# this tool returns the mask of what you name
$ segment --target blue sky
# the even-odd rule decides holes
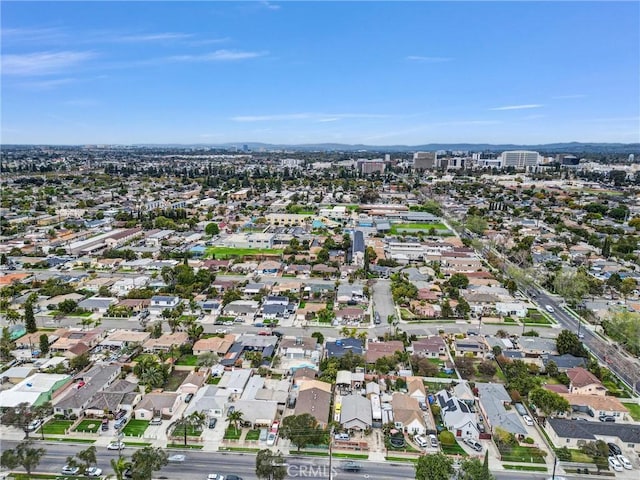
[[[517,143],[529,144],[571,141],[598,142],[640,142],[640,3],[636,2],[510,2],[279,2],[138,2],[2,2],[2,143],[94,144],[267,142],[291,144],[329,142],[382,145],[462,142]]]

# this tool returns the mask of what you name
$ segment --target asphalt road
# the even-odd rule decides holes
[[[605,364],[620,378],[626,382],[629,386],[635,386],[636,392],[640,392],[640,362],[624,355],[618,348],[617,344],[608,342],[596,334],[591,330],[581,325],[579,331],[585,346]],[[535,301],[543,308],[550,306],[554,309],[554,313],[548,312],[563,328],[569,330],[578,334],[579,324],[578,320],[564,310],[560,302],[543,290],[536,289],[536,296]]]
[[[209,473],[235,474],[246,480],[255,480],[255,455],[250,453],[217,453],[193,451],[168,451],[168,455],[179,453],[186,455],[186,461],[179,463],[171,463],[155,474],[154,478],[172,480],[185,480],[206,479]],[[401,463],[375,463],[364,461],[358,461],[362,466],[362,470],[356,473],[341,471],[340,466],[346,461],[341,459],[333,459],[331,479],[378,479],[382,480],[401,479],[415,479],[415,471],[412,465]],[[288,478],[329,478],[329,462],[327,458],[320,458],[290,456],[286,458]],[[58,475],[68,456],[72,456],[87,446],[68,444],[42,442],[47,452],[36,471]],[[98,467],[103,469],[103,474],[111,474],[110,460],[118,457],[118,451],[110,451],[104,448],[97,448]],[[509,472],[493,472],[498,480],[526,480],[543,479],[549,475]],[[3,442],[2,450],[13,448],[17,442]],[[123,457],[130,457],[134,450],[129,448],[122,451]]]

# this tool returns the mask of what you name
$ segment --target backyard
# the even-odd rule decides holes
[[[535,447],[526,447],[518,445],[508,447],[499,445],[501,457],[501,461],[506,462],[542,463],[546,463],[544,457],[546,453]]]
[[[190,372],[188,371],[182,371],[174,370],[170,375],[162,389],[168,391],[175,392],[186,378]]]
[[[139,437],[143,435],[149,424],[149,421],[145,420],[141,420],[131,419],[123,429],[122,432],[125,436],[132,436]]]
[[[191,354],[185,354],[180,357],[176,363],[176,365],[185,366],[197,366],[198,356]]]
[[[205,258],[225,259],[231,257],[241,257],[255,255],[281,255],[284,251],[277,249],[255,248],[245,248],[223,247],[210,247],[206,249]]]

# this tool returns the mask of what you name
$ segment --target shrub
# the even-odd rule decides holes
[[[563,447],[556,450],[556,455],[559,461],[570,461],[571,459],[571,453],[567,447]]]
[[[441,444],[446,445],[453,445],[456,443],[454,434],[452,432],[448,431],[442,431],[439,435],[439,440]]]
[[[534,439],[533,439],[530,437],[526,437],[522,442],[530,445],[534,444]]]

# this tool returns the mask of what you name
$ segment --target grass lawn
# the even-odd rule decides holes
[[[501,461],[506,462],[542,463],[545,463],[543,452],[535,447],[531,447],[513,446],[508,453],[501,453]]]
[[[206,249],[205,258],[215,257],[215,259],[225,259],[229,257],[241,257],[253,255],[263,255],[267,254],[272,255],[282,255],[283,250],[277,249],[255,248],[244,248],[222,247],[210,247]]]
[[[221,378],[222,377],[210,377],[207,383],[209,384],[216,385],[220,382]]]
[[[228,451],[247,452],[257,452],[261,449],[256,448],[244,447],[220,447],[219,450],[222,451]]]
[[[75,429],[76,432],[92,433],[96,433],[101,427],[101,421],[97,419],[93,419],[89,420],[85,420],[81,421]]]
[[[623,404],[629,411],[629,413],[634,420],[639,421],[640,421],[640,405],[632,403],[623,403]]]
[[[369,456],[368,454],[360,454],[340,453],[333,453],[333,456],[337,458],[354,459],[366,460],[370,457]]]
[[[59,435],[65,434],[66,430],[68,430],[74,422],[70,420],[49,420],[42,428],[43,434],[61,434]]]
[[[203,445],[189,445],[189,444],[185,446],[184,444],[169,444],[168,443],[167,448],[171,448],[180,449],[180,448],[185,449],[185,448],[190,449],[201,449],[205,446]]]
[[[513,465],[503,464],[503,467],[508,470],[528,471],[541,472],[547,472],[547,467],[538,466],[520,465]]]
[[[72,443],[94,444],[97,441],[94,439],[89,439],[67,438],[63,438],[45,437],[45,440],[50,441],[65,442]]]
[[[593,458],[588,455],[577,449],[570,449],[571,457],[571,462],[582,463],[594,463],[594,462]]]
[[[456,440],[455,444],[451,445],[446,445],[442,443],[441,442],[441,447],[444,454],[451,455],[455,455],[468,456],[468,455],[460,445],[459,445]]]
[[[125,441],[124,444],[128,447],[144,447],[152,445],[151,443],[147,442],[133,442]]]
[[[131,419],[127,424],[122,431],[125,436],[134,436],[138,437],[143,435],[149,424],[149,421],[145,420],[141,420]]]
[[[188,426],[187,429],[187,437],[199,437],[202,433],[202,429],[200,428],[195,428],[192,426]],[[183,438],[184,436],[184,430],[180,427],[178,427],[173,430],[172,435],[175,437],[179,437]]]
[[[395,462],[409,462],[414,463],[419,459],[415,458],[395,457],[391,456],[387,456],[386,455],[385,460]]]
[[[197,318],[197,316],[193,315],[181,315],[178,319],[182,322],[186,322],[195,321]]]
[[[253,429],[255,430],[250,430],[246,435],[245,440],[259,440],[260,432],[260,430],[258,429]]]
[[[237,430],[232,426],[231,426],[227,428],[225,432],[224,439],[231,439],[236,440],[240,439],[241,433],[242,433],[242,429],[237,429]]]
[[[416,318],[416,316],[406,308],[402,307],[401,309],[400,307],[400,313],[403,320]]]
[[[189,366],[195,366],[197,365],[198,357],[195,355],[189,354],[185,354],[180,357],[176,363],[176,365]]]
[[[174,370],[169,377],[163,387],[163,389],[168,391],[175,392],[182,383],[186,378],[190,372],[188,371],[180,371]]]

